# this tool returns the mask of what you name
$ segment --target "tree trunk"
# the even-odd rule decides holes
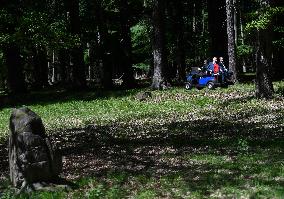
[[[59,74],[60,80],[60,85],[61,83],[64,87],[71,83],[70,76],[70,52],[69,54],[68,50],[61,48],[63,49],[59,49],[58,54],[58,73],[56,70],[56,74],[55,75]],[[57,69],[57,67],[55,68]]]
[[[282,80],[284,77],[284,71],[282,65],[283,67],[284,59],[284,48],[282,45],[281,47],[277,47],[273,49],[273,79],[278,80]]]
[[[86,87],[86,73],[84,61],[84,56],[82,44],[81,42],[75,46],[71,49],[70,55],[71,79],[72,89],[78,89],[76,90],[85,89]],[[81,26],[79,12],[79,1],[77,0],[65,0],[66,8],[67,8],[67,12],[69,12],[70,27],[70,31],[73,36],[77,36],[79,39],[81,36]]]
[[[261,98],[272,98],[274,91],[272,82],[271,78],[272,66],[272,36],[273,26],[271,20],[268,26],[263,29],[258,29],[257,32],[257,36],[256,57],[256,97]],[[263,0],[260,2],[262,6],[271,6],[271,0]]]
[[[88,77],[87,77],[90,81],[94,80],[95,74],[95,67],[96,63],[95,52],[95,44],[93,42],[89,42],[88,44],[87,42],[88,52],[89,61],[88,66]]]
[[[22,61],[20,55],[20,51],[18,47],[14,44],[10,44],[9,46],[4,49],[4,54],[6,62],[7,70],[7,79],[8,89],[11,94],[16,94],[25,93],[27,90],[25,79],[23,72],[23,68]]]
[[[223,56],[227,54],[227,37],[226,32],[227,34],[226,27],[226,13],[225,8],[226,3],[225,0],[207,0],[208,8],[208,19],[209,41],[209,51],[212,57],[213,56]]]
[[[153,45],[153,50],[154,68],[151,87],[154,89],[162,89],[165,85],[165,69],[167,61],[166,62],[165,47],[165,41],[164,20],[164,16],[165,2],[162,0],[156,0],[155,2],[154,0],[153,15],[153,28],[154,32]]]
[[[280,44],[281,45],[277,44],[279,45],[274,46],[273,51],[273,78],[277,80],[280,80],[284,78],[284,72],[283,68],[284,58],[284,46]],[[275,17],[274,23],[274,27],[284,27],[284,23],[283,19],[284,17],[284,13],[281,14]],[[274,32],[274,40],[282,41],[280,40],[283,39],[283,32],[279,31]],[[282,1],[275,1],[275,6],[284,6],[284,2]]]
[[[110,46],[109,41],[110,39],[108,33],[106,24],[104,20],[103,8],[102,8],[101,4],[102,4],[101,0],[96,0],[94,3],[94,8],[96,16],[96,21],[98,28],[98,32],[99,36],[98,40],[99,50],[99,57],[101,58],[103,66],[102,71],[102,84],[105,89],[111,89],[113,88],[112,75],[113,74],[111,60],[112,60],[109,46]]]
[[[258,43],[256,55],[257,55],[256,59],[257,63],[256,68],[256,97],[261,98],[272,98],[273,93],[274,91],[272,82],[271,78],[271,74],[272,52],[272,30],[272,26],[266,28],[268,29],[262,30],[258,30],[257,33],[257,37]]]
[[[78,46],[71,49],[70,63],[72,70],[72,78],[71,80],[72,84],[72,88],[77,90],[86,89],[86,73],[84,59],[84,55],[82,46]]]
[[[202,0],[201,3],[202,9],[201,7],[202,11],[201,10],[202,15],[201,13],[202,19],[202,32],[201,30],[202,37],[205,33],[206,29],[207,28],[205,24],[206,24],[205,16],[206,8],[206,0]]]
[[[129,88],[134,87],[135,81],[133,73],[132,64],[132,49],[131,36],[129,20],[130,20],[129,15],[129,8],[128,1],[126,0],[120,0],[119,2],[120,16],[120,28],[121,28],[120,32],[120,36],[121,40],[120,41],[120,45],[122,49],[122,67],[123,75],[122,80],[123,78],[123,84],[125,88]]]
[[[33,88],[37,90],[44,88],[47,86],[48,86],[48,67],[47,54],[46,50],[42,49],[39,47],[34,49],[34,60],[33,58],[34,66],[34,78],[35,82],[34,83]]]
[[[180,82],[183,82],[185,79],[186,74],[185,73],[185,58],[184,39],[184,30],[183,11],[183,6],[182,1],[173,1],[174,5],[174,33],[176,37],[175,39],[176,41],[176,56],[177,72],[177,76]]]
[[[196,33],[196,25],[197,27],[196,20],[197,22],[196,17],[196,4],[197,3],[193,2],[193,10],[192,25],[192,32],[195,33]]]
[[[229,65],[229,69],[233,72],[232,81],[236,82],[237,80],[237,76],[236,59],[236,55],[235,51],[236,47],[235,38],[235,32],[236,30],[234,29],[235,25],[234,10],[235,5],[233,4],[232,0],[226,0],[226,6],[227,22],[228,48],[228,55]]]
[[[235,36],[234,37],[235,41],[235,45],[237,45],[238,37],[238,21],[237,17],[238,13],[238,8],[237,10],[238,6],[238,0],[233,0],[233,9],[232,7],[234,22],[233,20],[234,24],[233,22],[234,26],[234,32]]]

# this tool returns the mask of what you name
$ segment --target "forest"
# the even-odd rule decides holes
[[[273,94],[272,80],[283,78],[284,74],[282,69],[283,59],[283,2],[271,0],[252,0],[248,1],[238,0],[229,1],[205,0],[178,1],[116,0],[109,1],[105,0],[77,0],[67,1],[61,0],[39,1],[26,0],[22,1],[13,1],[3,0],[1,4],[0,17],[1,30],[0,35],[0,89],[8,93],[24,93],[28,91],[39,90],[46,88],[59,87],[72,90],[80,90],[90,88],[113,89],[116,83],[120,83],[122,88],[132,88],[137,87],[138,79],[145,78],[151,79],[151,88],[160,90],[163,84],[182,84],[190,68],[202,66],[204,60],[211,60],[213,56],[225,57],[225,63],[234,74],[234,82],[242,81],[242,74],[249,72],[256,73],[256,94],[260,97],[269,97]]]
[[[136,198],[140,199],[163,198],[283,198],[284,192],[284,45],[284,0],[37,0],[1,0],[0,11],[0,199],[50,198],[54,199],[77,198]],[[224,57],[224,64],[231,76],[232,85],[212,89],[199,87],[187,89],[189,75],[196,68],[205,68],[214,58]]]

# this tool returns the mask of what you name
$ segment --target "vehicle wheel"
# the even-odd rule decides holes
[[[185,87],[188,91],[189,90],[192,88],[192,84],[189,82],[188,81],[185,85]]]
[[[214,83],[210,81],[210,82],[207,83],[207,87],[209,90],[213,90],[215,87]]]

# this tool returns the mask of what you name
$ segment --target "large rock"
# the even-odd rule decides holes
[[[25,107],[12,110],[10,121],[9,154],[10,179],[13,185],[21,190],[31,189],[34,190],[42,185],[57,179],[62,167],[62,161],[61,156],[55,155],[50,142],[46,134],[41,118],[36,113]]]

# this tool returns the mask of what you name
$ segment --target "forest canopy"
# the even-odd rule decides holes
[[[234,72],[234,81],[239,82],[244,72],[252,72],[256,74],[256,85],[257,93],[263,93],[258,97],[269,97],[273,92],[272,79],[283,79],[284,73],[282,68],[284,43],[283,38],[284,29],[283,20],[284,7],[283,2],[270,0],[230,0],[175,1],[125,0],[54,0],[38,1],[26,0],[22,1],[14,0],[4,0],[0,8],[0,89],[9,93],[18,93],[58,86],[68,89],[76,89],[97,88],[112,89],[115,85],[115,79],[120,79],[123,88],[132,88],[137,86],[137,79],[148,78],[151,82],[151,88],[160,89],[163,83],[181,84],[185,81],[185,77],[190,68],[203,66],[204,60],[210,61],[213,56],[224,56],[227,67]],[[266,78],[265,85],[260,84]]]

